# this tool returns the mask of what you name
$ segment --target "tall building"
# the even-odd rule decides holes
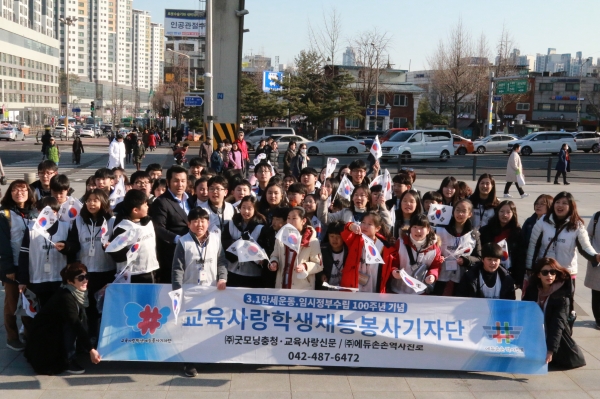
[[[150,62],[150,76],[149,81],[151,90],[156,91],[159,86],[163,81],[164,59],[164,29],[161,23],[151,23],[151,46],[150,51],[151,55]]]
[[[132,48],[132,87],[139,88],[149,89],[150,85],[149,81],[150,77],[150,68],[152,33],[150,12],[138,10],[132,10],[133,17],[132,28],[133,43]]]
[[[356,66],[356,55],[353,48],[351,47],[347,47],[345,52],[343,54],[343,60],[342,65],[345,66]]]

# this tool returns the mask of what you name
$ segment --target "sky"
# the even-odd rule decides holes
[[[571,53],[574,58],[576,51],[582,51],[584,57],[594,57],[594,64],[600,56],[600,45],[597,21],[599,0],[575,0],[568,2],[561,0],[505,0],[498,2],[486,0],[279,0],[246,0],[245,7],[250,13],[245,18],[245,27],[251,31],[244,34],[244,55],[261,54],[272,58],[279,56],[280,63],[293,64],[294,58],[301,50],[309,48],[309,25],[316,29],[324,27],[323,18],[335,8],[341,17],[342,34],[341,49],[334,62],[341,64],[343,51],[359,33],[376,29],[380,32],[388,32],[392,37],[389,55],[394,68],[416,70],[429,69],[427,59],[432,56],[438,44],[461,18],[465,29],[477,40],[483,33],[487,38],[489,49],[494,50],[504,27],[513,37],[516,48],[520,49],[522,55],[546,54],[548,48],[556,48],[557,53]],[[154,22],[164,23],[165,0],[134,0],[133,7],[150,11]],[[188,9],[198,8],[199,0],[178,0],[170,8]]]

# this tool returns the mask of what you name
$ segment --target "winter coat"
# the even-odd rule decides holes
[[[56,144],[54,145],[48,145],[46,148],[46,155],[47,159],[54,162],[58,164],[60,160],[60,152],[59,148]]]
[[[235,141],[238,145],[238,147],[240,151],[242,154],[242,161],[247,160],[249,160],[248,148],[247,144],[245,140],[236,139],[236,141]],[[243,166],[243,161],[242,164]]]
[[[507,163],[506,172],[506,181],[516,183],[517,181],[517,175],[522,172],[522,167],[521,160],[519,155],[516,151],[512,151]]]
[[[482,288],[485,283],[481,277],[481,272],[483,269],[483,262],[478,262],[463,275],[460,283],[457,287],[454,296],[472,298],[485,298]],[[516,300],[515,289],[515,282],[507,270],[500,265],[497,270],[500,284],[501,284],[499,298],[496,299],[512,300]]]
[[[593,263],[589,261],[587,263],[587,269],[584,284],[587,287],[593,290],[600,291],[600,266],[594,267],[595,262]],[[588,225],[587,230],[592,245],[596,252],[600,252],[600,222],[596,225],[594,230],[594,218],[593,216]]]
[[[579,222],[575,231],[570,231],[566,228],[563,228],[554,243],[550,244],[557,231],[562,226],[556,226],[553,215],[546,215],[538,220],[533,229],[528,247],[526,259],[526,268],[531,269],[534,262],[538,259],[543,257],[547,247],[548,249],[546,256],[556,259],[559,264],[567,269],[571,275],[575,276],[577,273],[577,249],[586,260],[596,263],[595,258],[596,252],[590,243],[588,234],[583,224]],[[563,222],[568,223],[569,217]]]
[[[137,162],[141,164],[143,159],[145,155],[145,147],[142,145],[138,145],[140,146],[135,146],[133,150],[133,162],[137,164]]]
[[[570,159],[566,150],[562,149],[561,149],[558,156],[558,161],[555,168],[556,171],[565,172],[569,172],[570,170]]]
[[[153,134],[149,134],[148,137],[148,146],[151,147],[156,147],[156,136]]]
[[[125,168],[125,161],[126,151],[124,143],[120,142],[115,138],[111,143],[109,147],[109,160],[107,166],[108,169],[112,169],[116,167],[120,167]]]
[[[302,236],[302,241],[300,250],[293,264],[288,266],[294,269],[296,265],[305,264],[308,275],[306,278],[299,278],[296,272],[292,270],[291,277],[291,289],[311,290],[315,290],[315,275],[320,272],[323,268],[321,260],[321,251],[319,242],[316,237],[316,232],[312,227],[308,226]],[[275,242],[275,246],[269,262],[277,262],[278,265],[275,288],[282,288],[284,280],[283,274],[286,268],[288,260],[286,255],[289,253],[291,258],[294,252],[277,239]]]
[[[279,151],[277,150],[272,150],[269,155],[268,158],[272,166],[275,169],[276,173],[279,167],[278,161],[279,155]]]
[[[330,244],[328,242],[321,245],[323,268],[322,272],[317,275],[317,289],[327,289],[322,287],[322,283],[321,276],[324,275],[328,281],[330,280],[334,262],[333,255],[333,251]],[[343,248],[344,255],[341,266],[342,270],[347,259],[348,253],[348,248],[344,243]]]
[[[41,152],[44,154],[46,154],[46,150],[50,143],[50,138],[51,140],[52,136],[48,131],[41,137],[42,147]]]
[[[75,334],[77,339],[77,346],[89,353],[93,347],[87,329],[87,320],[85,308],[80,305],[72,293],[67,288],[60,288],[51,298],[34,318],[28,334],[25,356],[38,374],[58,374],[65,370],[68,366],[66,362],[67,358],[63,343],[64,337],[64,325],[68,325]]]
[[[472,229],[472,226],[469,219],[465,224],[462,232],[460,236],[456,233],[454,220],[453,218],[447,226],[438,226],[435,230],[441,241],[440,247],[443,257],[447,258],[451,256],[457,248],[462,247],[470,249],[459,257],[463,259],[463,266],[457,265],[456,270],[448,270],[448,260],[443,261],[438,280],[442,282],[446,282],[451,281],[455,283],[459,283],[464,273],[474,264],[480,260],[481,244],[479,232]]]
[[[347,223],[341,236],[348,249],[348,254],[342,272],[341,281],[340,286],[351,288],[359,288],[359,272],[365,244],[362,234],[356,234],[350,231],[349,227],[352,223]],[[385,241],[384,237],[378,235],[377,237],[384,245],[381,255],[384,263],[380,265],[378,280],[379,293],[387,293],[387,284],[393,269],[399,268],[398,257],[398,240],[395,245],[391,245]]]
[[[538,221],[538,217],[536,213],[533,213],[530,217],[526,219],[522,226],[522,230],[523,240],[526,250],[528,247],[533,228],[537,222]]]
[[[441,250],[436,241],[431,242],[427,242],[421,250],[417,251],[415,246],[408,235],[404,234],[398,241],[399,270],[404,270],[410,277],[416,277],[419,281],[423,281],[428,276],[434,276],[437,281],[442,263],[441,254]],[[402,294],[415,294],[414,290],[406,286],[402,279],[398,279],[391,277],[389,285],[390,292]],[[416,276],[414,272],[421,272],[421,265],[426,267],[426,273],[421,276]],[[412,259],[416,262],[413,266],[410,261],[411,257],[408,252],[409,247],[412,254]]]
[[[208,165],[211,160],[211,157],[213,153],[213,149],[212,145],[211,145],[206,142],[202,142],[199,149],[199,157],[204,160],[205,160]]]
[[[330,223],[338,221],[349,222],[356,222],[355,216],[351,209],[346,208],[334,213],[330,213],[325,205],[325,201],[319,200],[317,203],[317,211],[316,216],[321,222],[323,226],[327,226]],[[387,225],[389,229],[392,223],[390,213],[385,209],[381,209],[380,214],[383,220],[383,223]]]
[[[526,247],[525,241],[523,240],[522,229],[519,227],[509,232],[500,229],[495,225],[488,224],[479,230],[481,243],[485,243],[492,242],[497,243],[503,240],[498,238],[498,236],[509,234],[506,238],[509,256],[508,260],[501,259],[501,266],[508,270],[517,285],[521,287],[525,273],[525,263],[524,263]]]
[[[223,169],[223,159],[222,155],[220,151],[213,151],[210,158],[210,167],[217,173],[221,173]]]
[[[284,160],[283,158],[284,165],[283,169],[284,173],[284,175],[288,175],[291,174],[291,166],[293,158],[296,156],[296,151],[292,150],[293,149],[288,148],[284,155]]]
[[[242,169],[243,167],[243,155],[241,151],[233,151],[233,150],[229,152],[228,160],[229,158],[229,167],[232,169]]]
[[[5,275],[15,273],[17,272],[18,258],[16,263],[14,258],[12,245],[7,245],[7,243],[11,243],[11,237],[12,217],[9,209],[2,208],[0,211],[0,242],[4,243],[0,247],[0,281],[5,282],[13,282],[13,280],[8,280]],[[20,247],[20,243],[17,247],[17,255]]]
[[[84,149],[83,145],[81,140],[75,140],[72,145],[72,152],[75,154],[80,154],[85,152]]]
[[[300,180],[300,174],[302,169],[306,167],[307,167],[308,163],[307,160],[307,156],[302,155],[301,153],[297,153],[297,155],[291,160],[290,169],[292,175],[298,180]]]
[[[478,229],[488,224],[489,220],[495,215],[495,210],[493,206],[489,206],[486,210],[486,205],[477,200],[475,200],[472,195],[470,199],[473,204],[472,216],[471,217],[471,222],[474,229]]]

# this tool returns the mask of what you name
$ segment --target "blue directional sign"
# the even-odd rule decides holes
[[[377,111],[377,116],[384,116],[382,117],[390,116],[390,110],[383,108],[378,108]],[[375,116],[375,109],[373,108],[368,108],[366,111],[366,115],[369,116]]]
[[[204,101],[202,97],[192,96],[187,96],[185,97],[184,98],[184,106],[189,107],[198,107],[202,106]]]
[[[493,96],[493,100],[494,102],[498,102],[502,101],[502,96]]]
[[[72,108],[72,112],[76,113],[81,112],[81,109],[77,107],[78,108]]]
[[[224,99],[224,93],[217,93],[217,99]]]
[[[279,91],[283,89],[280,84],[283,80],[283,72],[276,72],[264,71],[263,76],[263,86],[262,88],[264,92],[275,91]]]

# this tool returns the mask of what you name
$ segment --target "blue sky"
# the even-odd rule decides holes
[[[416,70],[428,68],[427,59],[435,50],[438,43],[461,17],[466,29],[477,39],[483,32],[487,38],[490,49],[494,49],[504,25],[511,34],[522,54],[546,53],[549,47],[556,48],[557,53],[573,53],[582,51],[584,57],[600,58],[600,41],[597,20],[600,2],[596,0],[577,0],[569,2],[562,0],[505,0],[498,2],[486,0],[308,0],[246,0],[246,7],[251,13],[245,17],[245,26],[251,31],[244,35],[244,54],[261,53],[270,57],[280,56],[280,63],[293,63],[294,57],[303,49],[308,48],[308,24],[317,27],[322,26],[322,15],[336,8],[341,16],[342,26],[342,48],[358,33],[374,29],[389,32],[393,38],[390,50],[391,61],[396,68],[407,69]],[[134,7],[150,11],[154,22],[163,22],[165,4],[172,8],[198,8],[198,0],[178,0],[170,4],[159,0],[134,0]],[[336,63],[341,63],[342,57],[341,52],[336,57]]]

